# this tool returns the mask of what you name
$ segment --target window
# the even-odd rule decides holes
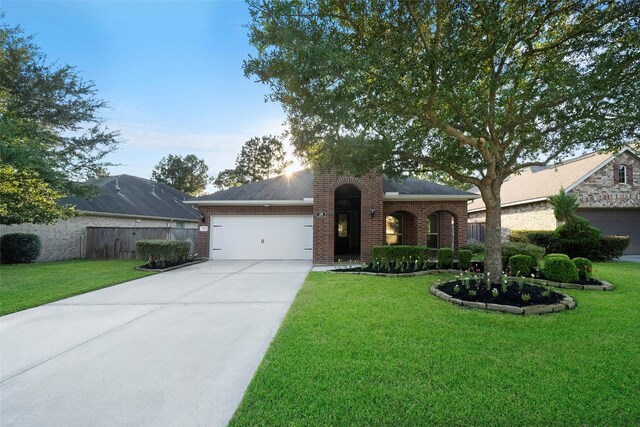
[[[435,213],[428,216],[427,221],[427,248],[438,248],[438,241],[439,219],[438,214]]]
[[[402,243],[403,226],[402,223],[402,214],[395,214],[393,215],[386,216],[385,226],[386,236],[386,245],[401,245]]]
[[[338,236],[341,237],[348,237],[348,215],[346,214],[339,214],[338,221]]]
[[[618,174],[618,182],[622,184],[626,184],[627,182],[627,166],[625,165],[619,165]]]

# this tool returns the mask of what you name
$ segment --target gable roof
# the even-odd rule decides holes
[[[551,165],[544,167],[532,167],[522,170],[519,174],[510,176],[503,184],[501,191],[501,202],[503,207],[535,202],[545,200],[549,197],[557,194],[561,187],[568,192],[626,151],[633,152],[630,148],[626,147],[616,154],[594,152],[570,159],[556,165]],[[485,209],[485,205],[481,198],[473,201],[468,208],[468,212],[481,211]],[[478,192],[477,187],[474,191]]]
[[[91,200],[77,197],[65,197],[58,200],[59,204],[75,205],[76,209],[87,212],[112,215],[135,216],[151,217],[155,218],[185,220],[197,220],[198,216],[197,211],[190,206],[184,204],[183,201],[190,196],[168,185],[137,177],[123,174],[123,175],[105,177],[87,182],[99,188],[100,194]]]
[[[207,205],[216,204],[220,205],[227,204],[261,204],[265,202],[284,205],[313,205],[313,185],[314,175],[312,170],[303,170],[287,175],[278,176],[261,181],[246,184],[186,201],[185,203]],[[383,176],[383,190],[385,194],[385,199],[446,199],[469,200],[479,196],[462,190],[414,178],[410,178],[400,181],[392,181]]]

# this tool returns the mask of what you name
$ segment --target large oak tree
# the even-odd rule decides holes
[[[109,163],[104,161],[104,156],[115,149],[120,141],[117,133],[106,128],[99,112],[107,106],[106,102],[97,98],[97,91],[92,82],[84,81],[73,66],[65,65],[49,65],[45,55],[20,28],[0,24],[0,224],[14,224],[26,222],[47,223],[73,215],[72,207],[58,205],[55,200],[60,197],[71,195],[88,196],[95,194],[95,188],[80,182],[100,174]]]
[[[152,179],[156,181],[169,185],[185,193],[196,196],[202,194],[210,180],[208,173],[208,167],[204,160],[192,154],[184,156],[174,155],[171,154],[161,159],[152,172]]]
[[[324,0],[320,1],[248,0],[251,13],[250,38],[259,53],[245,62],[245,73],[271,86],[271,99],[280,102],[286,108],[293,146],[316,166],[360,174],[380,169],[392,176],[429,171],[444,171],[457,181],[477,186],[486,206],[486,264],[494,279],[501,273],[500,248],[500,189],[506,178],[524,168],[557,162],[581,149],[612,150],[639,137],[640,119],[638,103],[640,96],[640,25],[638,1],[563,1]]]

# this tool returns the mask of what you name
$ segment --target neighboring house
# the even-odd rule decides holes
[[[513,175],[504,182],[501,193],[503,237],[511,230],[554,230],[558,224],[554,216],[549,197],[557,194],[562,186],[570,194],[578,194],[580,207],[576,213],[592,222],[592,226],[600,229],[604,235],[621,235],[630,236],[631,242],[624,254],[640,254],[640,156],[628,146],[616,154],[590,153],[552,166],[527,168],[518,175]],[[482,199],[476,199],[469,205],[469,223],[485,222],[485,206]]]
[[[461,190],[413,178],[397,182],[378,175],[357,178],[325,174],[317,175],[307,170],[240,186],[185,202],[198,206],[201,222],[198,238],[198,253],[213,259],[311,259],[317,264],[327,264],[339,259],[370,261],[373,246],[388,244],[423,245],[433,248],[446,247],[457,248],[467,242],[467,202],[479,196]]]
[[[99,188],[100,194],[91,200],[74,197],[68,197],[58,200],[59,204],[75,205],[80,212],[79,216],[49,224],[35,224],[29,223],[8,226],[4,225],[0,226],[0,235],[17,232],[35,233],[40,237],[42,245],[41,254],[37,261],[43,261],[84,258],[87,233],[87,227],[168,228],[197,228],[198,218],[196,210],[182,202],[190,196],[164,184],[128,175],[121,175],[102,178],[91,182]]]

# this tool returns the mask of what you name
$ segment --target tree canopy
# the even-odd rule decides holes
[[[286,159],[286,152],[281,140],[273,136],[264,136],[260,138],[256,137],[252,138],[245,143],[236,159],[235,165],[235,169],[227,169],[220,172],[214,181],[214,185],[219,188],[223,189],[247,183],[259,181],[282,173],[292,162]]]
[[[210,179],[208,175],[208,167],[203,159],[200,159],[192,154],[184,156],[174,155],[171,154],[164,158],[157,164],[152,172],[152,179],[156,181],[169,185],[185,193],[192,195],[198,195],[203,193]]]
[[[251,15],[250,38],[259,53],[245,62],[245,73],[269,84],[272,100],[282,103],[287,113],[293,146],[317,168],[331,168],[358,174],[381,170],[396,178],[407,172],[443,171],[457,181],[477,186],[487,208],[486,230],[487,266],[494,279],[500,275],[500,189],[505,179],[525,167],[559,161],[581,149],[612,150],[639,137],[640,61],[640,21],[637,1],[486,1],[395,0],[313,1],[249,0]]]
[[[80,182],[101,172],[109,163],[103,160],[105,155],[114,150],[119,142],[118,133],[107,129],[98,113],[107,106],[106,102],[97,98],[97,91],[92,82],[83,81],[75,68],[68,65],[53,66],[46,63],[46,57],[28,36],[24,36],[22,29],[2,24],[0,28],[0,168],[2,172],[2,202],[0,208],[0,224],[13,224],[25,222],[47,223],[71,215],[73,211],[68,207],[59,206],[55,202],[56,198],[69,195],[88,196],[94,193],[95,189]]]

